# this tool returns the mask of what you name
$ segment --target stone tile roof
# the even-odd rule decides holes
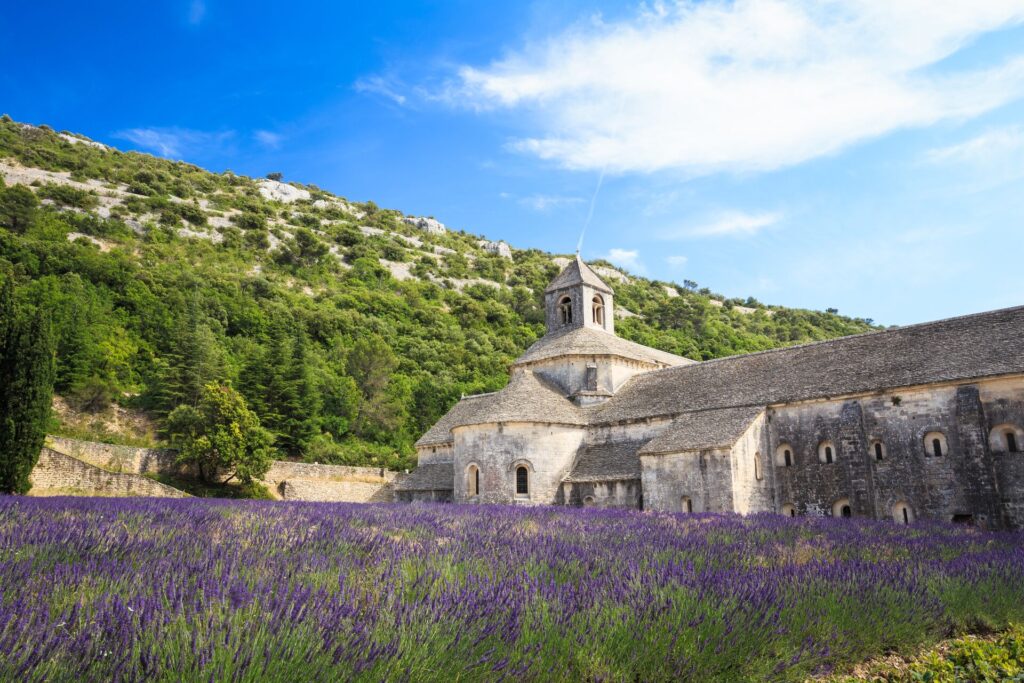
[[[583,426],[588,423],[585,412],[562,394],[560,389],[529,371],[514,373],[508,385],[501,391],[463,399],[416,443],[417,446],[451,442],[450,430],[454,427],[481,424],[516,422],[526,422]]]
[[[962,317],[692,364],[638,375],[625,384],[614,397],[596,409],[591,420],[595,424],[721,408],[744,406],[762,406],[948,381],[958,381],[1005,374],[1024,373],[1024,306]]]
[[[640,479],[641,469],[638,452],[644,441],[624,441],[585,445],[580,447],[569,475],[563,480],[569,482],[582,482],[633,479]]]
[[[609,293],[613,293],[612,289],[602,281],[600,277],[577,255],[545,289],[546,293],[581,284],[585,284],[602,291]]]
[[[395,484],[395,490],[412,491],[427,491],[452,490],[454,485],[454,468],[452,463],[444,463],[440,464],[426,464],[418,466],[409,474]]]
[[[576,355],[583,356],[615,356],[650,364],[670,367],[696,363],[689,359],[642,345],[616,336],[608,332],[586,327],[582,327],[553,333],[546,335],[534,343],[514,363],[518,365],[559,357]]]
[[[757,417],[765,411],[763,407],[740,407],[681,414],[663,431],[639,450],[639,455],[648,455],[679,452],[722,447],[727,448],[732,446],[743,434]]]

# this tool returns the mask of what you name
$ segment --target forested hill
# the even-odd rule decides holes
[[[543,332],[542,290],[559,269],[558,257],[537,250],[512,248],[372,204],[351,202],[313,186],[208,172],[193,165],[109,148],[76,135],[18,123],[4,117],[0,123],[0,278],[15,277],[20,306],[45,308],[53,321],[58,353],[57,393],[76,410],[101,415],[124,406],[159,421],[176,405],[194,402],[201,385],[210,381],[229,382],[241,391],[285,455],[323,462],[409,467],[415,439],[464,394],[495,390],[506,384],[509,364]],[[724,299],[690,281],[681,286],[624,275],[601,263],[600,272],[616,290],[617,332],[625,338],[695,359],[706,359],[866,331],[871,321]]]

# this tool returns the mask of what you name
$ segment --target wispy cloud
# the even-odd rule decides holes
[[[637,274],[642,274],[646,272],[646,268],[640,260],[640,255],[637,250],[633,250],[618,248],[611,248],[602,258],[618,266]]]
[[[283,136],[280,134],[265,130],[258,130],[253,134],[256,141],[263,145],[272,149],[278,148],[283,140]]]
[[[749,213],[738,211],[729,211],[718,214],[706,222],[663,231],[657,235],[661,238],[669,240],[696,237],[747,237],[755,235],[765,229],[778,223],[782,220],[782,214],[777,212],[759,213]]]
[[[202,22],[206,15],[206,3],[202,0],[192,0],[189,5],[188,14],[188,22],[192,25],[198,25]]]
[[[152,128],[134,128],[115,132],[114,137],[127,140],[142,148],[166,157],[181,158],[194,153],[224,146],[235,135],[233,131],[212,132],[174,127],[156,127]]]
[[[996,64],[964,70],[940,64],[983,34],[1024,22],[1024,4],[1019,0],[989,0],[983,3],[958,0],[751,0],[658,3],[625,20],[607,23],[598,18],[570,28],[487,65],[462,67],[444,94],[450,103],[477,109],[515,109],[532,115],[537,133],[514,142],[515,148],[573,169],[650,172],[677,168],[690,174],[771,169],[793,165],[902,128],[928,126],[947,119],[965,120],[1024,96],[1024,49]]]
[[[668,256],[665,260],[670,266],[677,269],[682,268],[688,263],[688,257],[683,255],[671,255],[673,256]]]
[[[555,208],[576,205],[584,203],[583,199],[579,197],[569,196],[535,194],[518,199],[518,203],[531,209],[542,212]]]
[[[961,143],[929,150],[926,154],[926,161],[935,164],[983,164],[1024,149],[1024,128],[1017,126],[990,129]]]
[[[373,94],[381,96],[392,101],[401,106],[405,105],[408,99],[401,91],[402,87],[392,79],[377,75],[360,78],[352,85],[357,92]]]

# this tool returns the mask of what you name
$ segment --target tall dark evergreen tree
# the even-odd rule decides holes
[[[196,297],[189,301],[187,314],[182,317],[171,338],[165,366],[162,372],[159,396],[161,406],[168,411],[179,405],[196,405],[205,385],[210,382],[222,380],[225,374],[223,352],[216,337],[204,319]]]
[[[14,303],[13,278],[8,275],[0,291],[0,492],[23,494],[30,489],[29,476],[36,463],[46,435],[50,413],[55,373],[55,365],[52,336],[49,322],[41,310],[30,321],[20,320]]]

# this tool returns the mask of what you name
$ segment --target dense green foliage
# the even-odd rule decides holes
[[[54,379],[54,353],[49,321],[43,311],[18,312],[14,298],[14,278],[7,274],[0,286],[0,493],[27,493],[30,487],[29,475],[36,463],[44,441],[49,421]]]
[[[178,405],[193,405],[206,382],[232,383],[273,434],[280,454],[324,462],[401,467],[412,465],[412,442],[462,395],[497,389],[506,384],[508,365],[543,333],[542,291],[559,269],[549,253],[518,249],[511,260],[484,251],[476,236],[454,231],[434,236],[405,223],[400,213],[368,203],[352,204],[310,185],[310,198],[286,203],[262,197],[258,181],[230,173],[212,174],[189,164],[69,142],[45,127],[37,128],[0,120],[0,169],[39,169],[34,185],[12,185],[0,193],[0,264],[13,268],[22,300],[51,313],[57,338],[57,391],[84,410],[101,411],[113,401],[146,411],[160,421]],[[668,291],[665,284],[632,277],[627,283],[612,279],[618,307],[637,315],[617,321],[620,336],[688,357],[705,359],[866,331],[870,324],[832,314],[764,306],[755,301],[725,300],[691,282]]]
[[[264,475],[271,465],[270,448],[272,437],[260,424],[259,418],[247,407],[244,398],[232,388],[211,382],[203,387],[195,406],[188,404],[178,405],[167,417],[167,430],[173,447],[178,450],[178,462],[195,467],[201,480],[205,482],[217,481],[224,483],[236,478],[245,486]]]

